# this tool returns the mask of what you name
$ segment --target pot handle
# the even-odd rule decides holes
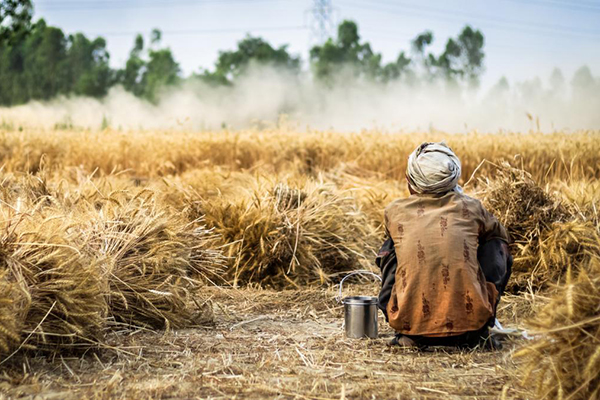
[[[354,275],[361,274],[367,275],[371,275],[375,277],[380,281],[382,281],[382,278],[378,275],[372,272],[373,271],[363,270],[358,270],[348,274],[340,281],[339,288],[338,296],[336,296],[336,301],[341,304],[342,298],[342,286],[344,281],[348,278]]]

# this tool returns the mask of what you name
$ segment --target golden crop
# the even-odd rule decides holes
[[[0,355],[23,349],[83,349],[102,343],[105,332],[132,326],[150,329],[176,328],[207,322],[197,295],[203,285],[259,285],[277,287],[336,283],[340,274],[356,269],[372,268],[374,254],[383,237],[382,218],[383,208],[396,197],[407,195],[404,174],[408,154],[423,141],[446,141],[460,157],[463,167],[463,183],[467,192],[480,199],[509,228],[516,270],[510,290],[551,290],[566,306],[547,309],[535,325],[552,334],[521,354],[529,361],[526,378],[540,381],[540,395],[598,394],[598,341],[597,294],[597,267],[600,256],[599,224],[600,132],[463,134],[366,132],[346,133],[323,131],[297,132],[283,129],[266,131],[176,132],[0,131],[1,192],[0,279]],[[568,356],[582,377],[572,385],[556,386],[556,379],[567,380],[564,370],[549,367],[563,361]],[[559,335],[584,329],[593,339],[582,336],[580,342]],[[555,330],[567,320],[570,330]]]

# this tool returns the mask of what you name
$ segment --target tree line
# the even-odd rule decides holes
[[[47,25],[43,18],[33,22],[33,5],[31,0],[0,0],[0,105],[22,104],[32,100],[47,100],[59,95],[79,95],[99,98],[105,96],[112,86],[121,85],[128,91],[151,102],[157,102],[160,90],[167,86],[175,86],[189,80],[198,80],[214,86],[232,86],[253,65],[266,65],[278,68],[295,75],[310,73],[313,78],[325,84],[333,84],[339,79],[351,78],[383,83],[402,80],[410,84],[425,80],[441,79],[460,85],[476,86],[484,69],[484,35],[478,30],[466,25],[455,38],[448,39],[442,52],[436,55],[429,50],[434,38],[432,31],[422,32],[412,40],[410,50],[401,52],[393,62],[383,63],[381,54],[374,51],[369,43],[361,39],[357,23],[345,20],[338,27],[336,36],[311,49],[309,55],[309,71],[303,71],[300,57],[289,52],[286,46],[274,47],[262,38],[249,35],[237,43],[237,48],[229,51],[221,51],[213,68],[184,77],[174,56],[169,48],[161,46],[161,31],[153,30],[147,44],[142,35],[136,36],[125,67],[113,70],[109,64],[110,56],[105,38],[90,39],[81,33],[66,35],[60,28]]]

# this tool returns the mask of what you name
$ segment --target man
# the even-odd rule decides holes
[[[392,202],[385,210],[385,227],[388,238],[379,253],[376,261],[382,272],[382,288],[379,298],[379,306],[397,335],[391,344],[410,345],[427,345],[476,346],[489,339],[489,327],[494,325],[497,304],[510,276],[512,261],[508,248],[508,236],[504,227],[476,200],[465,195],[457,184],[461,174],[461,163],[450,148],[443,143],[422,143],[408,158],[407,177],[410,197]]]

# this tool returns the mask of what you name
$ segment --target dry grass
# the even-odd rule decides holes
[[[229,266],[225,278],[234,285],[252,283],[274,286],[290,285],[323,284],[331,282],[333,276],[364,266],[368,268],[375,253],[374,231],[350,194],[337,190],[335,186],[317,182],[308,182],[293,187],[283,183],[255,189],[249,196],[233,199],[212,200],[206,203],[203,209],[207,222],[222,239],[229,259]]]
[[[0,354],[7,354],[13,351],[21,342],[21,332],[23,328],[24,318],[29,309],[30,302],[27,297],[27,293],[15,279],[16,278],[10,276],[9,272],[7,270],[0,272]]]
[[[2,268],[20,288],[26,300],[20,302],[26,306],[11,317],[22,321],[23,329],[20,334],[30,339],[26,344],[39,349],[71,348],[100,341],[104,333],[104,322],[107,310],[100,284],[101,278],[96,260],[85,257],[79,249],[73,246],[76,232],[68,219],[58,217],[53,211],[45,210],[32,215],[18,215],[10,222],[16,225],[12,243],[5,243],[7,252]]]
[[[103,201],[96,201],[93,211],[80,217],[89,221],[83,229],[89,234],[86,250],[90,255],[102,254],[99,270],[106,277],[108,286],[106,290],[111,315],[116,321],[135,326],[158,329],[178,328],[193,325],[202,321],[204,314],[202,309],[195,310],[187,306],[201,286],[197,279],[209,279],[219,272],[219,254],[212,249],[213,238],[199,221],[188,222],[160,207],[149,193],[142,193],[132,198],[125,195],[114,195]]]
[[[537,395],[555,397],[597,396],[597,323],[587,321],[598,313],[596,260],[600,254],[599,132],[447,135],[441,132],[401,134],[374,131],[349,134],[334,132],[299,132],[286,131],[198,132],[0,132],[0,216],[0,363],[16,349],[21,350],[2,364],[1,390],[13,397],[41,394],[62,397],[201,397],[390,398],[490,397],[521,398],[536,395],[511,382],[514,367],[507,353],[388,350],[383,344],[390,331],[375,341],[347,341],[340,330],[341,308],[333,302],[331,290],[304,290],[304,285],[330,285],[346,271],[372,267],[373,255],[382,237],[382,209],[391,201],[406,194],[404,171],[408,154],[421,142],[446,139],[462,160],[464,182],[477,170],[467,189],[479,197],[503,221],[514,238],[515,277],[501,307],[501,321],[520,326],[531,316],[544,337],[521,353],[530,371],[525,387],[540,383]],[[297,289],[291,292],[210,288],[211,283]],[[94,352],[70,357],[69,352],[92,348]],[[45,350],[52,358],[39,357],[32,349]]]
[[[38,395],[44,398],[159,398],[163,397],[227,399],[231,398],[326,399],[398,399],[527,398],[526,391],[511,382],[512,363],[509,348],[499,352],[472,351],[430,348],[425,351],[386,347],[385,343],[393,334],[380,318],[380,338],[376,340],[345,339],[342,326],[343,308],[334,301],[336,291],[323,289],[310,289],[287,291],[212,288],[203,292],[215,305],[215,326],[208,328],[175,331],[168,333],[137,332],[133,335],[109,334],[108,343],[121,351],[104,349],[86,359],[65,357],[60,361],[52,363],[43,358],[20,359],[18,364],[28,372],[9,371],[0,380],[0,388],[10,397]],[[350,288],[347,293],[375,294],[377,286],[361,284]],[[522,299],[512,297],[506,306],[519,308]]]
[[[581,268],[576,279],[572,279],[570,269],[565,285],[561,287],[548,306],[534,319],[533,324],[540,336],[536,342],[524,348],[515,354],[522,364],[523,383],[533,388],[537,396],[541,398],[572,399],[600,399],[600,257],[595,257]]]
[[[35,131],[27,130],[22,132],[0,131],[0,145],[3,151],[1,156],[5,171],[38,172],[43,165],[54,171],[64,171],[70,167],[78,166],[88,173],[97,170],[104,176],[114,171],[127,171],[131,176],[143,179],[159,176],[178,175],[191,170],[217,166],[230,171],[260,171],[278,174],[286,170],[312,176],[338,168],[342,163],[352,163],[362,170],[379,173],[388,179],[403,180],[407,157],[414,148],[424,141],[446,140],[461,158],[464,178],[468,179],[483,159],[496,163],[502,160],[513,160],[517,157],[521,168],[530,172],[536,180],[545,182],[572,179],[600,179],[596,156],[600,151],[599,131],[545,134],[540,133],[520,134],[516,133],[490,134],[473,133],[465,135],[430,132],[392,134],[380,131],[368,131],[357,133],[345,133],[326,131],[297,132],[281,130],[229,132],[141,132]],[[481,172],[486,177],[495,169],[486,164]]]
[[[551,192],[548,187],[541,188],[526,171],[511,166],[506,162],[497,167],[493,178],[480,179],[478,195],[488,209],[494,213],[507,229],[512,239],[511,249],[515,260],[513,268],[514,276],[510,286],[513,291],[523,290],[529,287],[540,289],[558,281],[570,267],[576,268],[590,257],[600,253],[600,238],[598,234],[598,227],[591,221],[598,218],[594,215],[591,220],[578,210],[578,205],[570,202],[556,192]],[[587,215],[592,216],[588,210]]]
[[[207,279],[220,271],[222,258],[219,251],[215,250],[213,235],[198,221],[190,222],[178,216],[169,208],[155,202],[155,195],[146,192],[135,195],[125,192],[102,194],[96,186],[92,197],[76,190],[67,193],[63,184],[49,183],[31,176],[15,177],[7,178],[1,206],[3,228],[0,284],[5,288],[0,306],[1,355],[7,356],[14,349],[60,352],[84,350],[103,345],[107,330],[146,327],[157,329],[197,325],[206,322],[206,308],[190,300]]]

